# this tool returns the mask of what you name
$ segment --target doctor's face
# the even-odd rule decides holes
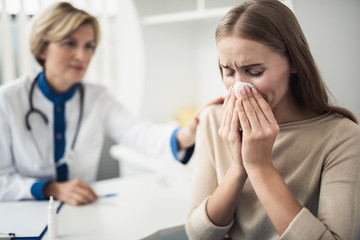
[[[234,36],[227,36],[220,40],[217,45],[219,58],[223,74],[224,84],[228,90],[235,82],[245,82],[253,84],[262,94],[273,110],[278,109],[278,110],[283,109],[292,93],[289,88],[289,78],[292,71],[287,57],[282,55],[263,44],[247,39]]]
[[[87,70],[94,52],[95,46],[95,37],[93,28],[91,24],[83,24],[68,36],[57,42],[50,42],[46,47],[42,55],[45,62],[44,66],[45,68],[45,75],[50,86],[57,92],[64,92],[71,88],[75,84],[81,82]]]

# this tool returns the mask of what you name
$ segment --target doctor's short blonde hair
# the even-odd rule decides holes
[[[30,35],[30,48],[32,53],[36,59],[39,64],[44,68],[44,60],[40,57],[44,49],[45,49],[49,42],[60,41],[68,36],[72,33],[79,27],[84,24],[89,24],[93,27],[95,38],[95,49],[99,43],[100,37],[100,29],[99,24],[96,18],[87,12],[74,7],[70,3],[64,2],[60,2],[53,5],[46,9],[42,13],[35,17],[34,21]]]

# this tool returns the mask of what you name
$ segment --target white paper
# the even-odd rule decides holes
[[[16,201],[12,202],[0,202],[0,233],[15,233],[15,237],[37,237],[41,235],[47,225],[47,211],[48,201]],[[56,206],[58,206],[60,202],[56,202]]]

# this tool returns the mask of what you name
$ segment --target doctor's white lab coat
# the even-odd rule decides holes
[[[30,131],[25,126],[25,116],[30,108],[29,101],[29,93],[34,77],[23,77],[0,87],[0,199],[6,200],[29,199],[33,198],[30,187],[38,180],[56,180],[56,173],[54,162],[54,131],[53,127],[54,121],[54,104],[45,97],[36,84],[32,99],[35,108],[40,109],[47,117],[49,121],[47,126],[38,114],[31,114],[29,121],[32,129],[32,133],[40,151],[36,150],[36,145],[32,139]],[[65,103],[66,131],[66,141],[65,154],[71,155],[71,160],[67,161],[69,172],[69,179],[78,178],[88,183],[95,180],[103,142],[105,134],[111,137],[117,142],[126,144],[144,153],[151,155],[159,155],[172,158],[170,139],[174,130],[174,126],[155,124],[137,119],[128,112],[106,92],[104,88],[84,83],[84,101],[83,118],[74,151],[71,151],[71,146],[75,133],[80,111],[80,95],[78,90],[72,98]]]

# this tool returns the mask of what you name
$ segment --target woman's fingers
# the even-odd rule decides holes
[[[242,106],[250,124],[251,129],[256,129],[261,127],[265,127],[274,124],[276,124],[276,120],[273,114],[269,105],[258,91],[253,86],[252,88],[245,86],[241,91],[241,96]]]
[[[58,193],[56,198],[60,200],[61,201],[74,205],[80,205],[89,203],[94,201],[98,198],[96,194],[92,189],[90,186],[78,179],[74,179],[66,182],[54,183],[54,185],[55,185]]]
[[[230,106],[229,105],[230,101],[231,103],[232,93],[232,87],[230,87],[229,91],[224,101],[222,108],[222,122],[219,131],[220,136],[224,136],[229,129],[228,127],[232,117],[232,111]]]
[[[232,89],[234,87],[231,86],[229,90],[227,95],[226,96],[224,100],[223,107],[223,111],[225,109],[228,104],[229,100],[230,99],[232,94],[231,95]]]
[[[87,184],[80,180],[76,180],[76,184],[74,191],[75,193],[81,196],[82,201],[83,201],[86,203],[94,201],[98,198],[96,194],[91,187]]]
[[[77,206],[78,205],[83,205],[88,203],[91,201],[86,201],[86,200],[82,195],[77,193],[74,193],[70,195],[68,199],[68,202],[73,205]]]
[[[240,137],[239,132],[239,128],[240,124],[239,119],[236,108],[236,101],[234,98],[234,106],[232,109],[232,114],[231,121],[229,124],[229,130],[230,134],[229,138],[230,138],[232,142],[235,142],[241,139],[238,138]]]
[[[255,87],[249,88],[251,87],[246,86],[247,90],[247,96],[251,105],[254,110],[256,114],[256,116],[260,126],[267,126],[269,123],[267,119],[264,114],[263,109],[262,111],[261,107],[257,101],[257,99],[255,99],[254,94],[258,93],[258,92]],[[261,94],[257,94],[261,97],[262,98]]]
[[[97,199],[97,195],[96,194],[91,188],[91,187],[83,182],[81,182],[78,187],[75,188],[74,191],[77,195],[81,196],[81,200],[86,203],[89,202],[95,201]]]
[[[245,110],[243,104],[242,99],[238,99],[237,102],[236,106],[242,130],[245,131],[251,131],[251,127],[249,121],[245,112]]]
[[[239,130],[240,124],[239,119],[236,108],[236,97],[232,89],[230,89],[228,94],[226,97],[223,108],[222,109],[222,121],[221,125],[219,129],[219,135],[227,142],[232,144],[236,144],[239,149],[238,143],[240,142],[240,134]]]
[[[241,106],[243,107],[245,115],[246,115],[247,121],[246,121],[249,125],[246,127],[250,127],[249,130],[258,128],[261,126],[258,119],[257,115],[259,114],[256,110],[251,104],[249,95],[251,95],[251,91],[249,87],[247,86],[240,89],[241,97],[241,101],[242,105]],[[256,109],[259,111],[259,108]],[[242,124],[243,126],[243,122],[241,122]]]
[[[227,128],[230,132],[231,128],[231,127],[233,120],[235,105],[236,98],[234,94],[232,92],[231,95],[229,102],[227,106],[227,113],[226,111],[227,116],[227,120],[226,122]]]
[[[266,164],[269,159],[271,160],[271,152],[274,142],[279,130],[278,126],[269,106],[260,94],[255,90],[243,88],[240,90],[241,96],[236,107],[243,131],[242,148],[241,150],[244,166],[247,170],[252,167],[260,166]]]
[[[242,165],[241,148],[241,141],[239,127],[240,124],[236,108],[236,97],[231,86],[225,99],[224,103],[222,107],[222,119],[220,127],[218,132],[220,136],[225,142],[230,153],[232,159],[234,163]]]
[[[273,113],[269,105],[265,100],[261,94],[254,88],[252,90],[253,93],[252,94],[253,96],[256,100],[264,115],[264,116],[269,123],[272,124],[277,124],[277,122]]]

